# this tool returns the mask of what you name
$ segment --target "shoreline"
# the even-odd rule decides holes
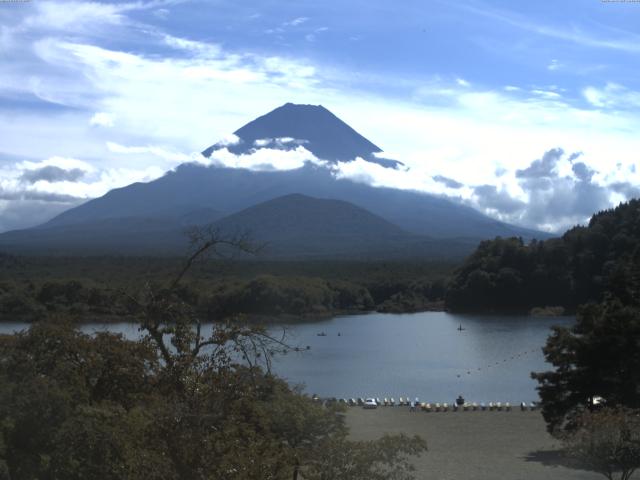
[[[550,317],[570,317],[574,315],[571,311],[560,314],[541,312],[535,311],[514,313],[500,312],[489,312],[481,311],[475,312],[446,310],[443,305],[438,304],[422,310],[383,310],[379,309],[361,310],[344,309],[325,312],[311,312],[299,314],[292,314],[286,313],[273,315],[259,314],[238,314],[245,323],[272,325],[282,324],[311,323],[330,319],[336,317],[369,314],[413,314],[438,312],[456,315],[488,315],[498,317],[516,315],[545,318]],[[94,323],[106,324],[127,323],[137,323],[135,317],[108,314],[102,315],[90,314],[82,318],[74,318],[77,314],[68,314],[70,321],[78,325],[84,325]],[[30,316],[11,315],[10,317],[0,314],[0,324],[17,323],[24,323],[29,324],[48,319],[35,319]],[[225,321],[225,319],[216,320],[206,319],[201,323],[214,323],[218,321]]]

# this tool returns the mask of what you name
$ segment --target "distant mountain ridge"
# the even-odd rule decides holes
[[[414,191],[378,187],[335,176],[331,168],[310,163],[293,170],[258,171],[187,163],[149,183],[136,183],[117,189],[65,212],[36,228],[0,234],[0,250],[74,254],[80,252],[131,254],[155,253],[180,254],[186,250],[184,226],[212,224],[256,231],[258,241],[269,241],[272,254],[280,257],[309,255],[329,257],[359,251],[351,247],[359,243],[364,256],[408,257],[461,256],[470,252],[480,240],[497,237],[548,238],[546,234],[506,224],[486,216],[471,208],[441,197]],[[317,156],[336,160],[355,155],[377,162],[380,149],[322,107],[286,104],[236,131],[241,142],[229,148],[237,152],[259,148],[255,143],[269,135],[280,139],[274,146],[286,151],[292,142],[281,138],[294,139]]]
[[[250,241],[261,248],[261,257],[297,259],[306,258],[338,258],[367,260],[378,259],[427,258],[461,258],[472,250],[476,243],[468,240],[437,240],[406,232],[395,225],[355,205],[339,200],[319,199],[299,194],[290,194],[263,202],[210,223],[210,227],[227,237],[248,234]],[[33,229],[10,232],[0,236],[0,247],[19,252],[59,255],[73,253],[88,255],[104,254],[161,255],[174,255],[187,251],[187,229],[203,224],[191,221],[190,214],[171,221],[155,218],[133,217],[111,218],[43,228],[34,233]]]
[[[458,204],[444,198],[413,191],[371,186],[346,179],[338,179],[327,169],[309,164],[301,168],[287,171],[255,171],[243,169],[184,164],[155,181],[147,183],[136,183],[121,189],[112,190],[104,196],[63,213],[46,223],[43,227],[67,225],[101,218],[138,217],[158,217],[158,211],[174,211],[187,205],[194,210],[196,205],[209,206],[228,215],[268,200],[293,193],[300,193],[318,198],[333,199],[347,201],[378,215],[408,232],[440,238],[468,237],[480,240],[497,236],[521,236],[527,238],[547,236],[540,232],[512,226],[483,215],[470,207]]]

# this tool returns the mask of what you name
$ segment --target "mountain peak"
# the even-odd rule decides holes
[[[291,150],[302,146],[318,158],[332,163],[353,161],[358,157],[370,162],[393,168],[400,166],[401,162],[380,158],[378,155],[382,150],[360,134],[322,105],[314,105],[287,103],[255,119],[234,132],[239,139],[238,143],[231,145],[219,143],[213,145],[201,153],[208,158],[214,151],[224,148],[235,154],[250,154],[262,148],[285,150]]]

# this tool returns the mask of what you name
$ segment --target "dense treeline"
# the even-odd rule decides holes
[[[452,266],[445,264],[430,264],[335,262],[240,262],[210,261],[199,264],[188,281],[181,285],[180,294],[194,306],[204,318],[218,318],[241,314],[252,316],[317,316],[374,310],[403,312],[425,310],[443,302],[446,278]],[[105,320],[126,318],[128,298],[121,293],[140,290],[140,285],[157,285],[168,279],[178,264],[178,260],[153,258],[125,259],[101,257],[71,259],[68,263],[55,258],[23,258],[4,256],[0,260],[3,264],[0,270],[0,319],[33,321],[51,315],[70,315],[82,320]]]
[[[615,293],[622,289],[630,258],[640,247],[640,200],[633,200],[616,208],[594,214],[587,227],[576,227],[566,232],[561,238],[532,242],[528,245],[518,238],[485,240],[459,269],[449,285],[446,297],[446,308],[455,311],[527,311],[535,307],[560,306],[570,312],[576,311],[577,306],[592,301],[600,301],[607,290]]]

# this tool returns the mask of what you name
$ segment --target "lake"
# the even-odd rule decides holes
[[[275,358],[274,371],[293,383],[305,383],[307,393],[328,397],[408,397],[433,402],[450,402],[461,393],[469,401],[483,402],[496,401],[516,403],[537,400],[536,382],[530,379],[530,372],[549,369],[541,350],[553,325],[570,326],[575,320],[569,317],[497,316],[489,315],[457,315],[441,312],[425,312],[412,314],[387,314],[375,313],[335,317],[326,320],[270,327],[275,331],[286,329],[288,342],[309,349],[299,353],[294,352]],[[121,323],[117,324],[86,324],[81,328],[87,332],[106,329],[123,333],[128,338],[136,338],[138,333],[136,324]],[[21,323],[2,323],[0,332],[6,333],[28,327]]]

